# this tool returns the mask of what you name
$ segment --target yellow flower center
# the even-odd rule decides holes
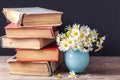
[[[67,47],[67,43],[64,43],[64,47]]]
[[[83,33],[80,33],[80,36],[81,38],[85,36],[84,35]]]
[[[67,41],[69,42],[67,43],[72,44],[72,41],[70,40]]]
[[[74,45],[74,48],[78,48],[77,45]]]
[[[77,36],[78,34],[78,32],[74,32],[74,36]]]

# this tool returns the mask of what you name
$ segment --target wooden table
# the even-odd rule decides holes
[[[77,80],[120,80],[120,57],[91,57],[90,63],[85,72],[80,74],[76,74],[78,75]],[[57,80],[59,79],[56,77],[51,77],[53,76],[48,77],[42,76],[31,76],[21,75],[9,74],[9,64],[5,61],[10,57],[12,56],[0,56],[0,80]],[[69,73],[67,69],[63,63],[55,72],[54,75],[58,74],[59,72],[62,76],[63,77],[58,80],[69,80],[71,79],[69,78],[68,77],[68,73]]]

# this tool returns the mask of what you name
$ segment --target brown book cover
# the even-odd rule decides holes
[[[30,61],[34,62],[45,61],[54,61],[52,62],[60,60],[59,59],[60,52],[57,47],[56,43],[55,42],[51,44],[46,46],[46,47],[43,48],[39,50],[31,49],[16,49],[16,53],[17,61],[21,62],[28,61],[29,62]]]
[[[53,73],[54,73],[57,68],[62,64],[63,60],[63,53],[60,53],[62,54],[58,57],[60,57],[58,62],[46,62],[48,61],[40,62],[18,62],[16,58],[16,55],[13,56],[6,61],[9,63],[10,69],[9,67],[10,73],[15,74],[30,75],[36,75],[45,76],[49,76]]]
[[[18,74],[31,75],[36,75],[47,76],[51,75],[51,68],[49,62],[17,62],[16,57],[17,56],[14,56],[7,60],[8,64],[9,62],[10,68],[10,73],[14,74]]]
[[[9,21],[18,25],[24,25],[23,27],[27,25],[27,26],[32,25],[37,25],[46,26],[50,25],[53,26],[57,26],[62,24],[61,17],[63,12],[53,10],[39,7],[23,7],[21,8],[3,8],[3,13],[8,21]]]
[[[56,30],[57,27],[49,26],[44,27],[42,26],[35,27],[25,28],[21,28],[21,27],[14,24],[15,23],[11,23],[9,24],[5,27],[6,37],[15,38],[53,38],[51,39],[55,38]]]
[[[1,41],[2,43],[1,44],[2,48],[18,48],[31,49],[40,49],[46,46],[55,41],[55,39],[48,39],[34,38],[11,38],[4,36],[1,37]]]

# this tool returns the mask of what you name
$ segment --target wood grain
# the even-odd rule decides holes
[[[91,57],[89,66],[87,68],[84,73],[78,74],[76,75],[78,75],[77,80],[120,80],[120,57]],[[53,76],[48,77],[42,76],[32,76],[20,75],[10,74],[9,71],[9,65],[6,61],[7,59],[11,57],[12,56],[0,56],[0,80],[49,80],[47,79],[51,80],[55,80],[59,78],[55,77],[51,77]],[[70,78],[68,78],[68,74],[69,72],[64,63],[56,70],[58,71],[54,71],[56,72],[52,74],[55,75],[57,75],[59,72],[62,76],[61,80],[70,80]]]

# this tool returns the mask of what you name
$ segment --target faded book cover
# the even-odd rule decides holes
[[[59,51],[57,46],[55,41],[54,43],[52,43],[43,48],[39,50],[31,49],[16,49],[16,53],[17,61],[22,62],[27,61],[25,62],[30,62],[30,61],[34,62],[45,61],[50,61],[55,62],[59,60],[60,51]]]
[[[42,26],[34,27],[26,28],[22,28],[18,26],[13,23],[8,24],[5,28],[6,36],[6,37],[15,38],[53,38],[51,39],[55,38],[56,32],[56,28],[58,27],[48,26],[44,27]]]
[[[1,39],[1,47],[4,48],[18,48],[31,49],[40,49],[46,46],[55,41],[55,39],[48,39],[34,38],[11,38],[4,36],[2,36]]]
[[[48,25],[57,26],[62,24],[61,17],[63,13],[63,12],[53,10],[39,7],[23,7],[19,8],[3,8],[3,13],[8,21],[9,21],[18,25],[40,25],[44,26]]]
[[[10,67],[9,70],[10,68],[10,73],[15,74],[31,75],[37,75],[46,76],[50,76],[51,74],[51,68],[49,62],[17,62],[16,57],[17,56],[14,56],[7,60],[8,64],[9,62]]]

